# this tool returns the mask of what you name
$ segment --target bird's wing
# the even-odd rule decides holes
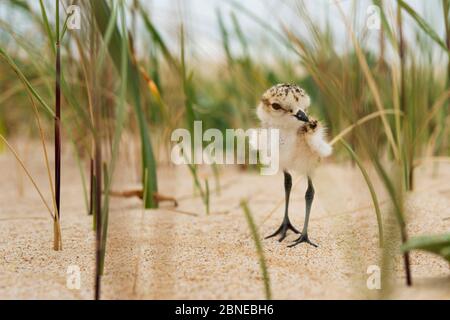
[[[306,135],[306,140],[310,148],[321,157],[324,158],[330,156],[332,153],[332,148],[330,144],[326,141],[326,128],[325,128],[320,124],[318,124],[318,127],[312,132]]]

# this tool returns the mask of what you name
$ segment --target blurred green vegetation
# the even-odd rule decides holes
[[[83,32],[67,31],[62,41],[63,95],[63,133],[76,147],[81,160],[94,159],[93,144],[98,135],[112,151],[106,154],[107,189],[112,176],[121,131],[139,132],[142,148],[142,176],[148,172],[145,187],[148,207],[156,207],[152,195],[157,189],[156,172],[156,159],[169,159],[171,131],[180,127],[192,128],[193,120],[202,120],[204,129],[248,128],[257,125],[255,110],[261,95],[268,87],[281,82],[295,83],[306,89],[312,100],[311,112],[329,127],[330,138],[337,137],[335,143],[344,136],[339,134],[351,127],[346,136],[346,147],[336,143],[335,161],[357,161],[376,204],[377,199],[365,167],[372,167],[389,194],[392,204],[392,214],[396,217],[403,242],[407,241],[406,225],[407,221],[403,207],[403,195],[414,188],[414,169],[427,160],[449,159],[450,151],[450,118],[448,106],[450,76],[449,49],[450,45],[449,0],[434,1],[432,5],[436,15],[444,22],[445,30],[436,30],[405,1],[372,1],[380,7],[382,29],[371,30],[358,25],[358,33],[351,14],[342,11],[339,17],[346,26],[346,40],[344,51],[332,31],[331,21],[315,21],[303,1],[290,1],[298,17],[296,29],[282,25],[282,33],[235,1],[228,1],[234,9],[229,15],[217,10],[217,29],[220,34],[224,60],[196,61],[190,54],[190,43],[182,23],[174,19],[173,24],[179,32],[176,38],[166,39],[141,1],[123,2],[128,15],[117,14],[118,1],[83,1]],[[0,5],[6,10],[21,11],[35,26],[35,35],[17,33],[13,21],[0,19],[0,135],[23,137],[24,128],[29,128],[33,118],[25,88],[32,90],[45,115],[46,131],[50,132],[52,123],[53,82],[55,77],[53,45],[42,46],[53,20],[32,8],[27,1],[8,0]],[[240,22],[243,17],[253,20],[271,40],[265,48],[257,47]],[[270,62],[259,60],[253,53],[261,49],[272,58]],[[195,167],[191,167],[194,181],[202,191]],[[148,50],[136,51],[137,43],[143,43]],[[137,32],[134,26],[139,20],[144,29]],[[288,59],[277,47],[282,47],[291,54]],[[359,1],[352,1],[352,12],[356,12]],[[381,223],[379,208],[375,203],[378,222]],[[404,37],[406,27],[414,37]],[[171,50],[173,42],[179,44],[179,50]],[[209,197],[203,196],[208,213]],[[309,36],[304,38],[298,30],[306,31]],[[93,113],[101,118],[95,125]],[[357,122],[368,116],[371,121]],[[405,266],[409,260],[405,252]]]

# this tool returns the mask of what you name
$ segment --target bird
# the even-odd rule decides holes
[[[308,115],[311,99],[304,89],[295,84],[282,83],[271,87],[264,93],[256,109],[256,113],[261,123],[261,128],[279,130],[279,165],[284,175],[285,205],[284,218],[280,227],[272,234],[265,238],[269,239],[280,235],[279,242],[283,241],[286,237],[289,230],[300,235],[289,247],[293,247],[302,243],[306,243],[315,247],[319,247],[308,238],[308,227],[312,204],[314,199],[315,192],[312,180],[312,173],[322,159],[332,155],[332,147],[326,140],[326,128],[317,120]],[[294,173],[306,176],[308,182],[305,197],[306,206],[305,211],[305,218],[302,232],[298,231],[291,223],[289,217],[289,200],[292,187],[292,177]]]

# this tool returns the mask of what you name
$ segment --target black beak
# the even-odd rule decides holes
[[[304,112],[300,110],[299,110],[295,116],[298,120],[305,122],[309,122],[309,119],[305,112]]]

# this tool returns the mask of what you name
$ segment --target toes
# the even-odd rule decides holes
[[[316,248],[318,247],[318,245],[309,241],[307,241],[307,243]]]
[[[300,238],[296,240],[291,244],[287,246],[290,248],[294,247],[303,242],[305,241],[301,238],[303,237],[300,237]]]
[[[289,225],[289,229],[295,233],[296,234],[300,234],[300,233],[296,228],[291,225]]]
[[[292,248],[296,246],[302,242],[295,242],[292,244],[287,246],[288,248]]]
[[[265,238],[265,239],[269,239],[274,237],[281,233],[282,231],[282,230],[280,227],[277,231],[270,235]]]
[[[275,233],[266,237],[265,238],[265,239],[269,239],[274,237],[279,233]]]
[[[300,232],[290,224],[286,225],[284,225],[279,228],[276,232],[264,238],[265,239],[269,239],[279,235],[281,235],[280,239],[277,241],[282,242],[287,236],[287,234],[289,230],[293,231],[296,234],[301,234],[301,232]]]
[[[290,245],[287,247],[291,248],[296,246],[301,243],[307,243],[312,246],[316,248],[318,247],[318,245],[312,242],[306,237],[302,236],[293,242],[294,243]]]

